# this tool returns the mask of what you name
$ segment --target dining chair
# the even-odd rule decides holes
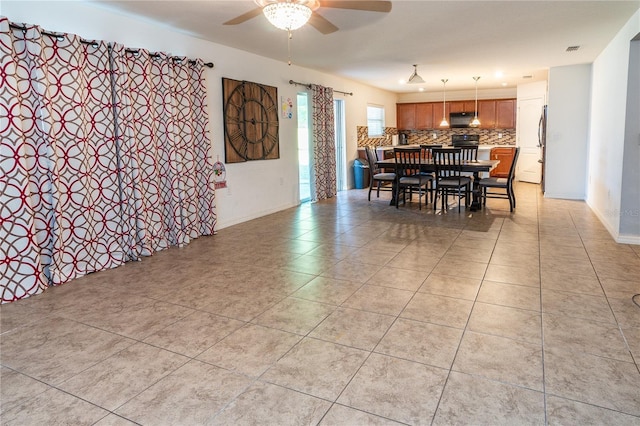
[[[515,194],[513,190],[513,183],[515,176],[516,163],[517,163],[520,148],[516,146],[515,151],[508,175],[506,178],[496,177],[490,177],[479,180],[478,184],[479,188],[479,194],[481,198],[482,205],[486,205],[486,198],[501,198],[509,200],[510,210],[512,213],[516,205],[516,201]],[[490,190],[497,190],[499,192],[493,191]],[[500,192],[504,190],[506,192]]]
[[[455,195],[458,199],[458,211],[461,212],[461,198],[465,197],[465,208],[469,205],[471,190],[471,178],[462,175],[461,148],[443,148],[433,150],[433,159],[436,171],[436,196],[433,203],[435,211],[437,204],[437,198],[441,195],[442,209],[443,211],[447,209],[447,199],[449,195]]]
[[[370,146],[366,146],[365,151],[369,167],[370,182],[369,186],[368,199],[370,202],[371,192],[375,183],[377,186],[377,198],[379,198],[381,190],[386,191],[393,191],[393,184],[396,179],[396,174],[392,172],[383,172],[377,165],[377,155],[375,150],[376,149]]]
[[[433,156],[432,151],[434,149],[438,149],[442,148],[442,144],[430,144],[432,145],[425,144],[421,144],[420,147],[422,151],[421,156],[424,160],[433,160]],[[435,172],[430,171],[430,172],[425,171],[421,171],[421,174],[426,175],[431,177],[432,179],[429,190],[430,196],[430,201],[433,202],[435,195],[436,186],[435,185],[436,179]]]
[[[464,161],[477,161],[478,149],[478,145],[474,145],[472,146],[463,146],[459,147],[461,150],[460,158]]]
[[[395,164],[397,180],[395,197],[396,203],[396,208],[398,208],[400,191],[402,190],[403,200],[403,204],[406,203],[406,189],[409,189],[409,196],[411,201],[414,190],[418,190],[419,209],[421,210],[421,202],[423,194],[423,187],[425,192],[429,191],[429,186],[433,180],[433,176],[429,175],[421,174],[421,156],[422,152],[421,148],[406,148],[394,147]]]
[[[442,148],[442,144],[435,144],[431,145],[427,144],[421,144],[420,147],[423,151],[423,158],[430,159],[432,158],[432,150],[434,149],[438,149]]]
[[[461,151],[460,157],[462,161],[477,161],[478,151],[478,145],[464,145],[459,147]],[[468,177],[472,180],[474,179],[473,173],[463,172],[462,175]]]

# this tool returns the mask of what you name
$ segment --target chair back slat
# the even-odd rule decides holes
[[[460,179],[462,171],[461,154],[461,148],[444,148],[442,149],[433,149],[432,151],[436,174],[439,179]]]
[[[394,148],[394,153],[396,169],[396,173],[399,178],[407,176],[412,176],[420,173],[421,148]]]
[[[425,159],[432,159],[433,157],[432,150],[435,149],[441,149],[443,145],[437,145],[433,144],[435,145],[419,145],[422,150],[422,157]]]
[[[466,146],[460,147],[461,151],[461,152],[460,156],[462,161],[477,161],[478,148],[477,144],[473,146]]]

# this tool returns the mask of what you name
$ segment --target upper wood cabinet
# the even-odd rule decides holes
[[[434,103],[417,103],[415,110],[415,121],[416,129],[421,130],[434,129]]]
[[[440,129],[439,123],[443,120],[443,102],[425,102],[423,103],[397,103],[397,129],[402,130],[419,130]],[[499,100],[478,100],[478,117],[480,121],[480,129],[515,129],[516,113],[516,99],[501,99]],[[471,101],[456,101],[446,102],[446,108],[444,116],[448,121],[450,112],[475,112],[475,100]]]
[[[504,129],[515,128],[516,116],[516,101],[513,99],[508,99],[504,100],[496,100],[496,119],[495,128]]]
[[[452,101],[448,104],[450,104],[450,112],[452,113],[465,112],[475,112],[475,101]]]
[[[496,120],[496,100],[482,100],[478,102],[478,117],[480,121],[480,128],[486,129],[490,129],[495,128]]]
[[[440,124],[443,118],[443,112],[445,117],[449,122],[450,106],[450,102],[446,102],[443,107],[443,102],[433,102],[433,129],[441,129]]]
[[[405,103],[403,104],[397,104],[397,117],[396,115],[397,123],[397,129],[402,130],[411,130],[416,128],[416,103]]]

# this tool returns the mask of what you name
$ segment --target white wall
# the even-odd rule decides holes
[[[39,25],[47,30],[74,33],[86,39],[98,39],[117,42],[133,48],[142,48],[211,61],[215,63],[215,68],[204,72],[207,80],[209,113],[213,160],[219,159],[224,163],[224,151],[221,77],[250,81],[278,87],[278,97],[296,97],[296,93],[305,88],[289,85],[289,80],[323,85],[347,92],[353,92],[355,96],[345,96],[348,171],[357,155],[357,143],[356,126],[366,126],[366,104],[371,103],[385,106],[387,125],[395,125],[396,94],[312,70],[269,59],[186,35],[167,27],[112,12],[89,3],[60,1],[2,1],[1,13],[12,21]],[[299,204],[297,149],[297,117],[294,110],[294,119],[280,119],[280,159],[274,160],[256,161],[226,165],[228,188],[216,191],[216,199],[219,229]],[[353,187],[352,173],[348,173],[349,187]]]
[[[640,239],[640,33],[630,45],[628,86],[627,91],[627,102],[623,164],[620,217],[620,239],[629,240],[635,238]]]
[[[402,93],[398,94],[398,103],[433,102],[443,101],[443,91],[441,86],[439,90],[434,90],[422,92],[417,91],[408,93]],[[517,94],[517,87],[508,87],[497,89],[478,89],[478,99],[503,99],[516,98]],[[446,101],[471,100],[475,99],[475,89],[471,90],[467,90],[453,91],[447,90],[446,95]]]
[[[534,99],[542,98],[543,104],[547,105],[548,89],[548,82],[546,80],[529,83],[525,83],[517,85],[517,99],[527,99],[536,98]]]
[[[593,63],[592,78],[592,99],[588,177],[589,184],[587,196],[587,202],[613,236],[620,242],[620,211],[624,194],[622,190],[623,164],[625,140],[625,127],[627,119],[638,121],[638,115],[629,117],[626,113],[629,75],[630,42],[640,31],[640,11],[637,11]],[[625,235],[624,241],[640,244],[640,235]],[[637,186],[628,190],[638,190]]]
[[[545,168],[545,197],[584,200],[586,195],[587,158],[589,138],[589,121],[590,99],[591,68],[590,64],[550,68],[549,74]]]

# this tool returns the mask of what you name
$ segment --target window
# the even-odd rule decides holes
[[[373,138],[378,138],[384,136],[384,108],[380,106],[367,105],[367,117],[368,133],[368,137]]]

